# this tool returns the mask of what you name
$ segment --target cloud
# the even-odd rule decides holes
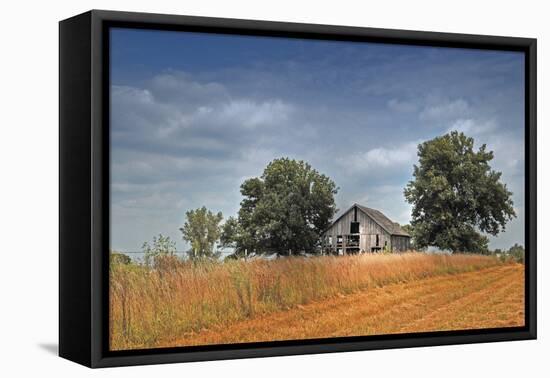
[[[292,136],[298,132],[292,128],[294,109],[288,102],[276,97],[259,100],[239,93],[233,93],[227,86],[217,82],[192,80],[187,73],[170,71],[144,81],[142,86],[116,85],[111,86],[112,111],[111,118],[111,171],[112,177],[111,190],[113,225],[113,234],[131,238],[128,228],[132,225],[147,228],[147,224],[154,225],[172,225],[161,231],[177,239],[177,225],[181,222],[186,209],[206,205],[216,211],[222,210],[226,216],[236,212],[240,201],[240,177],[259,175],[264,167],[274,156],[270,144],[279,143],[281,133]],[[154,234],[140,236],[146,240]],[[136,249],[144,239],[131,248]]]
[[[345,165],[354,171],[359,172],[371,173],[375,171],[385,172],[392,171],[405,167],[411,167],[416,160],[417,148],[419,142],[416,141],[412,142],[407,142],[391,147],[377,147],[362,153],[358,153],[354,155],[349,159],[340,159],[341,163]]]
[[[184,109],[195,108],[204,104],[218,103],[230,100],[231,96],[225,85],[214,81],[206,81],[202,82],[195,79],[188,73],[181,71],[170,70],[156,75],[146,83],[154,97],[161,103],[173,104]]]
[[[221,110],[219,118],[220,121],[238,123],[249,129],[265,126],[276,126],[288,121],[292,107],[278,99],[257,103],[248,99],[233,101],[224,105]]]
[[[495,119],[480,120],[474,119],[458,119],[451,124],[446,130],[446,132],[456,131],[462,132],[468,136],[473,137],[478,147],[482,144],[486,144],[488,149],[494,152],[494,159],[492,165],[494,169],[503,172],[504,178],[516,188],[523,185],[525,150],[523,143],[518,143],[518,135],[503,131],[503,129]],[[516,183],[517,180],[521,180],[521,183]]]
[[[466,100],[462,99],[457,99],[455,100],[442,102],[431,105],[428,105],[420,112],[419,116],[420,120],[425,121],[440,121],[452,119],[465,116],[471,111],[470,105]]]
[[[255,136],[250,133],[252,129],[283,126],[290,120],[293,110],[291,105],[279,98],[272,98],[259,101],[245,96],[231,95],[229,89],[222,84],[213,82],[203,83],[190,81],[186,73],[159,74],[147,82],[148,87],[142,88],[113,85],[112,90],[112,140],[115,145],[129,149],[167,154],[199,154],[218,155],[222,158],[226,158]],[[272,135],[279,131],[273,130]]]
[[[483,121],[480,121],[472,119],[459,119],[450,124],[452,125],[447,128],[446,132],[456,131],[461,132],[469,136],[476,136],[485,135],[489,133],[495,132],[498,128],[496,121],[492,119]]]
[[[266,39],[262,46],[275,43],[272,47],[250,47],[241,36],[234,49],[216,48],[216,36],[201,36],[214,46],[206,52],[199,49],[187,60],[177,52],[154,45],[150,47],[141,37],[134,42],[139,49],[125,49],[123,60],[113,60],[111,157],[112,161],[112,224],[113,247],[134,250],[156,233],[163,232],[182,243],[178,230],[186,210],[204,205],[227,216],[236,214],[241,200],[239,187],[244,179],[260,175],[268,162],[282,156],[306,160],[316,169],[332,178],[341,189],[337,196],[338,208],[357,201],[378,208],[395,221],[408,223],[411,208],[404,200],[402,189],[411,178],[418,143],[440,135],[452,129],[463,131],[495,151],[494,167],[503,171],[503,179],[513,189],[515,206],[521,206],[524,152],[521,147],[522,91],[515,73],[520,71],[521,56],[455,49],[421,48],[411,46],[301,42],[297,45],[282,39]],[[126,62],[139,60],[148,47],[157,54],[137,70]],[[520,239],[520,223],[509,230],[507,240]],[[221,41],[219,47],[227,46],[227,40]]]
[[[395,98],[391,98],[387,103],[387,106],[390,110],[401,113],[411,113],[417,111],[418,107],[418,105],[411,101],[400,100]]]

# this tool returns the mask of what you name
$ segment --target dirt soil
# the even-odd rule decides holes
[[[524,326],[524,265],[513,264],[472,272],[429,278],[408,283],[395,284],[305,305],[288,310],[240,322],[224,328],[206,330],[177,339],[161,342],[158,346],[165,347],[299,339],[437,331]]]

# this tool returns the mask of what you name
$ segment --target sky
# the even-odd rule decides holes
[[[241,198],[239,187],[245,179],[261,175],[266,165],[275,158],[286,157],[307,161],[318,171],[331,177],[340,189],[335,199],[341,212],[356,203],[380,210],[391,219],[402,224],[410,223],[411,206],[404,200],[403,189],[412,178],[418,144],[453,130],[461,131],[475,139],[477,148],[484,143],[494,152],[493,168],[502,172],[502,180],[512,192],[517,218],[508,224],[504,233],[490,239],[490,248],[508,248],[515,243],[524,243],[524,53],[498,51],[266,37],[236,36],[197,33],[124,29],[111,29],[111,248],[118,251],[140,251],[142,244],[160,233],[170,236],[180,252],[189,249],[179,230],[185,221],[185,211],[204,206],[227,217],[237,215]]]

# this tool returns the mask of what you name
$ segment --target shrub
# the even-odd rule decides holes
[[[175,243],[170,238],[170,237],[159,234],[158,237],[153,237],[152,245],[145,241],[142,247],[144,254],[144,258],[146,266],[152,266],[155,262],[155,260],[161,256],[175,256],[176,251],[176,247]]]
[[[124,254],[119,252],[111,251],[110,254],[110,263],[111,265],[116,264],[123,264],[127,265],[132,263],[132,261],[130,257]]]
[[[525,251],[524,247],[516,243],[509,249],[507,253],[510,258],[519,263],[524,263],[525,255]]]

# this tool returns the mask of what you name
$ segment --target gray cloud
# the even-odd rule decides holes
[[[112,123],[112,247],[126,250],[138,250],[142,242],[161,232],[177,240],[180,251],[188,247],[180,239],[178,228],[183,223],[185,211],[204,205],[227,216],[236,214],[241,200],[239,186],[247,178],[259,176],[269,161],[282,156],[307,160],[318,170],[330,176],[341,189],[337,197],[338,208],[344,209],[356,201],[380,209],[396,222],[409,223],[410,207],[403,198],[403,188],[411,178],[418,143],[452,130],[461,130],[495,151],[494,168],[503,171],[503,179],[512,190],[519,217],[510,224],[506,233],[491,241],[493,246],[504,247],[523,240],[523,139],[522,92],[514,88],[502,87],[502,76],[516,67],[505,59],[489,58],[484,62],[458,60],[437,65],[441,52],[435,50],[425,54],[365,54],[359,58],[356,51],[351,47],[340,55],[327,57],[314,62],[298,55],[294,60],[274,62],[258,62],[245,68],[219,69],[192,74],[179,70],[165,70],[132,85],[112,85]],[[334,66],[345,58],[347,63]]]

